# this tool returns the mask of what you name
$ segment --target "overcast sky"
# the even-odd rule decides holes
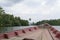
[[[7,13],[12,14],[15,16],[18,16],[22,18],[23,19],[24,19],[28,20],[29,18],[33,19],[30,21],[35,22],[36,22],[40,20],[53,19],[59,19],[60,17],[60,0],[0,0],[0,6],[3,7],[3,8]]]

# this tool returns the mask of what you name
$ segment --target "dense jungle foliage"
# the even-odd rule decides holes
[[[39,25],[45,23],[49,23],[51,25],[60,25],[60,19],[52,19],[54,20],[50,19],[52,20],[45,20],[39,21],[36,23],[34,24]]]
[[[0,7],[0,27],[6,27],[19,26],[25,26],[29,25],[29,22],[26,20],[24,20],[19,17],[14,17],[14,16],[9,14],[4,11],[2,7]]]

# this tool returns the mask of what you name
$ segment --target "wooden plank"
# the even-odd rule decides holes
[[[29,38],[37,40],[53,40],[47,29],[39,29],[39,30],[29,33],[25,34],[24,36],[11,38],[9,39],[1,39],[4,40],[22,40],[24,38]]]

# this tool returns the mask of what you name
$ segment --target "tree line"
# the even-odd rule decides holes
[[[49,23],[51,25],[60,25],[60,19],[55,19],[51,20],[44,20],[36,22],[35,25],[39,25],[45,23]]]
[[[19,17],[14,17],[14,16],[9,14],[4,11],[2,7],[0,7],[0,27],[5,27],[18,26],[25,26],[29,25],[29,22],[26,20],[24,20]]]

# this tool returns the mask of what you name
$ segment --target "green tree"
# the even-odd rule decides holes
[[[15,17],[12,15],[5,13],[3,9],[0,7],[0,27],[4,27],[17,26],[25,26],[29,25],[28,21],[26,20],[19,19],[21,18],[19,17]]]

